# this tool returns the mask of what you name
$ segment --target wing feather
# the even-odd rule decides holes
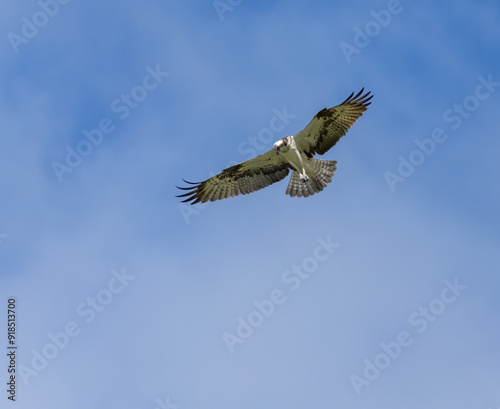
[[[247,194],[266,187],[285,178],[289,172],[289,165],[282,159],[281,155],[276,155],[274,149],[254,158],[227,168],[218,174],[200,183],[196,183],[184,181],[192,186],[184,187],[177,187],[186,192],[177,196],[185,199],[181,202],[190,202],[193,204],[200,202],[214,201],[243,194]]]
[[[325,108],[317,113],[308,125],[301,131],[294,138],[298,148],[304,151],[309,157],[317,153],[322,155],[338,142],[339,139],[346,134],[349,129],[367,108],[373,95],[368,92],[363,95],[364,88],[354,96],[353,92],[343,103],[331,108]]]

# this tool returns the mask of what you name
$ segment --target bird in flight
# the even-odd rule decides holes
[[[368,92],[363,94],[364,89],[355,95],[352,93],[343,103],[331,108],[325,108],[318,112],[307,126],[301,131],[295,135],[288,136],[275,142],[274,147],[267,152],[258,156],[225,169],[218,174],[200,183],[189,182],[183,179],[190,186],[178,188],[187,192],[177,196],[185,199],[181,201],[193,204],[200,202],[214,201],[249,193],[262,189],[285,178],[291,169],[292,173],[285,193],[292,197],[307,197],[323,190],[332,180],[336,168],[336,160],[325,160],[312,158],[316,153],[322,155],[335,145],[363,113],[371,103],[372,95]]]

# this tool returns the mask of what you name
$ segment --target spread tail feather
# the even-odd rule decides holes
[[[286,190],[286,194],[292,197],[307,197],[323,190],[332,180],[335,170],[337,169],[336,164],[337,162],[333,160],[311,159],[310,163],[312,170],[312,175],[308,174],[309,178],[305,183],[300,177],[299,172],[293,171],[288,185]]]

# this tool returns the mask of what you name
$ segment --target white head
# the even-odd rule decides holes
[[[274,143],[274,149],[276,152],[276,154],[279,154],[280,150],[288,145],[289,137],[284,137],[286,138],[281,139]]]

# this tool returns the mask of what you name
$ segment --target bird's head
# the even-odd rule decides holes
[[[287,145],[287,139],[285,138],[282,139],[277,141],[274,145],[274,149],[277,155],[278,154],[279,154],[281,149],[285,146]]]

